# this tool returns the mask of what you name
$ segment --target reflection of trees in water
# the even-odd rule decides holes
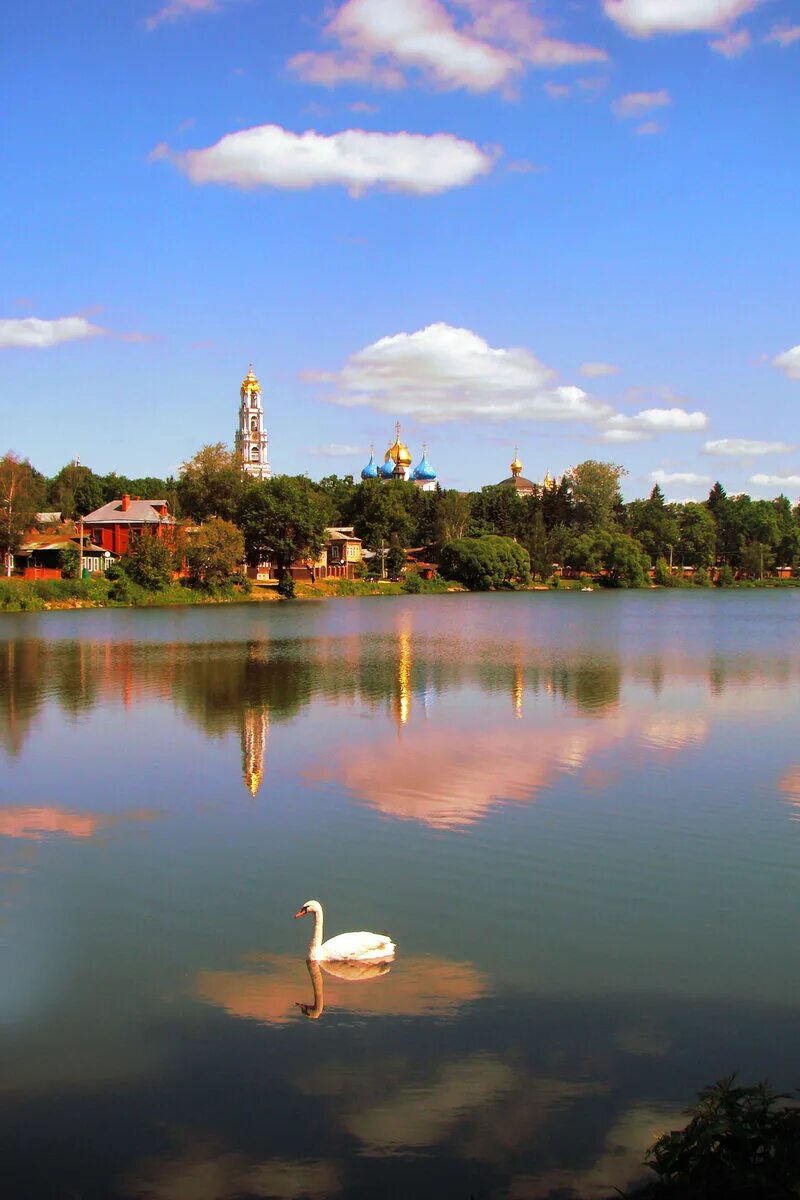
[[[96,705],[98,677],[96,658],[97,647],[87,643],[49,643],[36,639],[16,639],[0,644],[0,743],[11,756],[19,753],[33,723],[46,700],[53,696],[67,713],[74,716]]]
[[[475,643],[455,637],[415,638],[403,631],[396,634],[226,643],[158,643],[77,641],[63,642],[21,638],[0,642],[0,744],[9,754],[18,754],[43,704],[53,698],[71,716],[109,700],[131,705],[154,696],[174,703],[206,733],[215,736],[242,730],[245,714],[267,712],[274,722],[292,718],[315,698],[358,701],[370,708],[389,705],[402,722],[407,719],[411,700],[471,686],[493,693],[507,693],[519,716],[525,695],[550,693],[582,713],[600,712],[618,704],[624,679],[646,684],[657,695],[668,680],[702,682],[713,695],[754,682],[787,683],[797,676],[797,664],[788,656],[766,658],[755,654],[726,658],[716,653],[690,659],[675,653],[648,654],[632,659],[598,655],[577,647],[572,653],[560,653],[519,640]]]

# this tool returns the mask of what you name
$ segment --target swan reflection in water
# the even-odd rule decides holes
[[[324,966],[325,972],[339,979],[353,982],[370,980],[386,974],[391,970],[392,960],[370,962],[348,961],[336,961],[326,962]],[[318,960],[307,958],[306,964],[311,980],[313,991],[313,1004],[295,1002],[305,1018],[313,1020],[319,1019],[324,1011],[324,991],[323,968]]]

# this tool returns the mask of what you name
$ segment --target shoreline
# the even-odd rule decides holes
[[[418,592],[405,592],[401,583],[386,581],[354,581],[337,579],[312,583],[298,582],[295,596],[290,601],[279,595],[274,585],[253,585],[249,592],[226,594],[204,593],[187,588],[174,586],[162,592],[143,593],[126,600],[98,594],[105,586],[105,581],[94,580],[74,581],[65,580],[47,581],[6,580],[5,603],[0,593],[0,613],[146,608],[189,607],[210,605],[312,602],[385,596],[475,594],[460,584],[441,581]],[[631,589],[607,588],[581,580],[560,581],[558,588],[540,582],[509,590],[515,593],[528,592],[573,593],[582,591],[601,592],[619,591],[714,592],[781,590],[800,588],[800,580],[775,579],[738,582],[726,587],[685,584],[674,587],[652,584],[648,587]],[[57,590],[69,590],[70,583],[77,595],[47,595],[51,584],[61,585]],[[18,603],[10,593],[19,589]]]

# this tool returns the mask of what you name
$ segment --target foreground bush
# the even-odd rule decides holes
[[[773,1092],[765,1082],[749,1087],[734,1086],[735,1076],[729,1076],[702,1090],[695,1106],[687,1111],[691,1119],[685,1128],[663,1134],[647,1153],[645,1160],[659,1178],[631,1196],[667,1200],[787,1200],[800,1194],[800,1108],[784,1102],[791,1100],[788,1095]]]

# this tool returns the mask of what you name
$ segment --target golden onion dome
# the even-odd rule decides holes
[[[412,462],[412,456],[407,446],[398,439],[389,447],[386,453],[384,462],[388,462],[391,459],[395,464],[399,463],[401,466],[406,467],[410,466]]]
[[[513,477],[517,477],[522,473],[523,465],[519,459],[517,450],[515,447],[515,455],[513,460],[510,465],[511,473]]]
[[[549,471],[547,471],[544,478],[543,482],[543,486],[545,490],[550,491],[554,489],[556,485],[555,479],[550,475]]]
[[[252,364],[250,364],[248,373],[242,382],[241,389],[241,393],[244,394],[247,392],[260,392],[261,388],[257,378],[254,374]]]

